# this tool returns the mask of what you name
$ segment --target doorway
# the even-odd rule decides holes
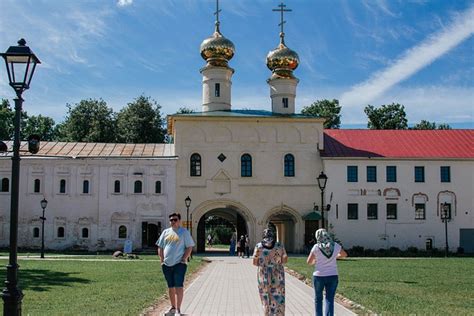
[[[161,222],[142,222],[142,248],[148,248],[155,247],[155,245],[161,233]]]

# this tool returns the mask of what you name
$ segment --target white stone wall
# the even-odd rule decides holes
[[[331,201],[332,208],[329,214],[329,221],[334,231],[345,247],[360,246],[373,249],[396,247],[403,249],[412,246],[425,250],[425,243],[428,238],[432,239],[434,248],[445,249],[445,227],[440,218],[440,203],[447,202],[453,204],[452,219],[448,224],[448,242],[451,251],[456,251],[459,244],[459,230],[463,228],[474,228],[473,197],[473,178],[474,164],[472,160],[394,160],[373,158],[369,159],[336,159],[324,158],[324,167],[329,179],[325,196],[326,201]],[[426,220],[415,219],[415,209],[414,204],[424,202],[426,206]],[[347,165],[358,166],[358,182],[347,182]],[[366,182],[366,166],[377,166],[377,183]],[[450,166],[451,172],[451,183],[442,183],[440,179],[440,166]],[[425,166],[425,182],[418,183],[414,181],[414,166]],[[358,220],[348,220],[347,203],[358,203]],[[397,166],[397,182],[386,182],[386,166]],[[367,219],[367,203],[378,203],[378,219]],[[386,219],[386,203],[397,203],[397,219]]]
[[[179,118],[174,123],[175,152],[179,157],[177,165],[177,177],[176,202],[177,208],[185,211],[184,200],[189,195],[192,200],[191,211],[193,223],[193,236],[196,238],[199,219],[207,212],[214,209],[230,207],[237,209],[247,221],[251,245],[260,240],[263,228],[271,215],[281,212],[294,217],[295,221],[294,251],[302,250],[304,241],[304,222],[301,217],[313,209],[313,202],[319,202],[316,179],[322,168],[318,147],[322,138],[322,120],[297,120],[289,118],[268,119],[264,118],[218,118]],[[202,177],[190,177],[190,158],[193,153],[200,153],[202,161]],[[252,177],[241,177],[240,158],[245,153],[252,155]],[[295,177],[284,177],[284,156],[290,152],[295,158]],[[222,152],[227,158],[221,163],[217,158]]]
[[[122,249],[125,239],[118,238],[118,227],[124,224],[127,228],[127,237],[133,241],[134,248],[141,248],[142,243],[141,226],[142,221],[161,222],[162,228],[167,225],[167,214],[175,208],[176,159],[124,159],[120,158],[106,159],[62,159],[33,157],[21,159],[21,168],[19,218],[19,247],[41,247],[41,238],[33,238],[34,227],[41,229],[40,217],[42,213],[40,202],[44,196],[48,201],[45,217],[45,248],[50,249],[58,249],[78,248],[91,250],[112,249]],[[0,192],[0,246],[7,246],[9,242],[10,192],[4,193]],[[11,176],[11,160],[7,157],[0,159],[0,179]],[[134,183],[137,179],[143,181],[143,194],[134,194]],[[34,179],[41,179],[40,193],[34,193]],[[66,193],[59,193],[60,179],[66,179]],[[89,180],[90,186],[89,194],[83,194],[83,180]],[[114,180],[121,180],[121,193],[114,193]],[[162,194],[155,194],[155,181],[161,181]],[[58,238],[57,229],[64,226],[65,232],[64,238]],[[89,238],[82,238],[82,228],[88,228]]]

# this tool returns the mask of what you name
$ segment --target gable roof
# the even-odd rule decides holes
[[[152,143],[148,144],[103,143],[69,142],[52,142],[42,141],[40,144],[40,149],[38,153],[33,155],[28,152],[28,146],[27,142],[23,141],[20,146],[20,156],[46,157],[77,158],[162,158],[175,157],[173,148],[173,144]],[[8,150],[12,150],[13,141],[6,141]]]
[[[373,157],[396,158],[453,158],[470,159],[474,158],[474,130],[467,129],[459,130],[361,130],[339,129],[326,129],[324,132],[324,149],[321,153],[321,157]]]

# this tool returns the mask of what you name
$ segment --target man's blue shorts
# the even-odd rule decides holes
[[[162,266],[162,270],[164,275],[167,282],[168,288],[182,288],[183,286],[185,275],[187,269],[187,265],[184,263],[179,263],[173,266],[167,266],[163,264]]]

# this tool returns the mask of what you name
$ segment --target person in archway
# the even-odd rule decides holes
[[[311,265],[315,265],[315,270],[313,273],[313,281],[315,293],[315,312],[316,316],[323,316],[323,289],[326,293],[325,299],[326,303],[326,311],[324,315],[330,316],[334,315],[334,299],[338,283],[337,259],[347,257],[347,253],[343,250],[341,245],[335,242],[331,235],[324,229],[318,229],[315,234],[316,239],[316,243],[313,247],[307,259],[307,263]]]
[[[286,251],[282,244],[276,241],[275,236],[275,231],[269,227],[263,231],[263,239],[255,247],[253,258],[253,264],[258,267],[257,277],[259,293],[265,315],[272,316],[276,315],[280,316],[285,314],[285,276],[284,265],[288,259]]]
[[[240,257],[244,258],[245,248],[246,243],[244,234],[243,236],[242,234],[238,242],[238,257]]]
[[[233,233],[230,240],[230,256],[234,256],[235,255],[236,239],[236,235]]]
[[[250,240],[248,235],[245,235],[245,255],[248,259],[250,256]]]
[[[167,282],[168,290],[171,306],[166,315],[172,314],[177,315],[181,315],[181,305],[184,293],[183,287],[185,275],[187,268],[188,259],[195,244],[188,230],[181,226],[181,215],[178,213],[173,213],[169,215],[170,227],[164,230],[156,243],[158,247],[158,255],[159,255],[163,273]]]

